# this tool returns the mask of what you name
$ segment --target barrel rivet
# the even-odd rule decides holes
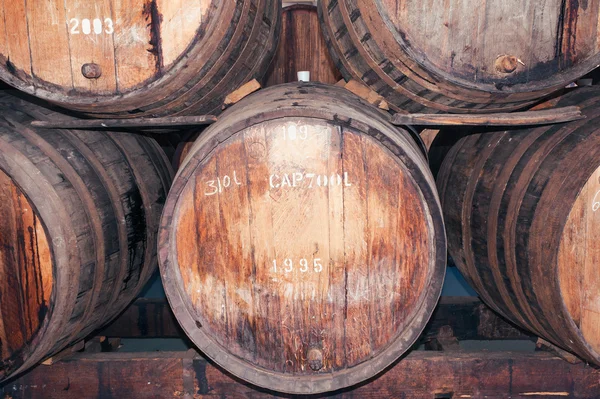
[[[308,363],[309,367],[315,372],[321,370],[323,366],[323,355],[321,350],[317,348],[313,348],[308,351],[308,357],[307,355]]]
[[[84,77],[88,79],[97,79],[101,77],[102,73],[102,69],[101,69],[100,65],[93,63],[87,63],[82,66],[81,70]]]
[[[495,62],[495,67],[498,72],[505,73],[510,73],[514,72],[517,68],[520,60],[516,56],[502,55],[497,58]]]

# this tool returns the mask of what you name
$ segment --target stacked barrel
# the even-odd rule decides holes
[[[425,326],[440,296],[446,256],[444,229],[435,184],[422,153],[407,131],[391,126],[386,115],[341,88],[314,83],[295,83],[267,88],[232,107],[196,141],[179,170],[163,212],[159,244],[162,278],[169,301],[183,329],[203,352],[233,374],[260,386],[291,393],[318,393],[342,388],[363,381],[385,369],[412,345]]]
[[[512,321],[587,360],[600,364],[599,274],[595,269],[595,220],[600,211],[600,144],[596,122],[600,97],[597,89],[576,90],[552,104],[581,106],[587,120],[530,129],[491,131],[478,127],[448,152],[436,183],[415,128],[394,126],[389,112],[472,113],[506,112],[530,107],[600,65],[599,3],[562,0],[539,2],[506,1],[494,7],[476,7],[463,1],[320,1],[318,7],[294,6],[282,11],[278,0],[118,1],[52,0],[38,3],[3,2],[0,6],[0,79],[37,100],[0,94],[0,382],[83,338],[118,314],[140,291],[158,263],[170,306],[190,340],[208,357],[234,375],[258,386],[294,394],[314,394],[346,388],[380,374],[413,346],[431,316],[441,292],[448,250],[485,302]],[[161,148],[142,131],[48,129],[33,126],[32,121],[73,122],[75,118],[129,119],[141,122],[150,117],[172,122],[174,116],[218,115],[218,121],[202,131],[186,131],[174,156],[175,178]],[[270,87],[251,94],[239,90],[255,80]],[[355,85],[358,96],[336,85],[341,76]],[[292,83],[300,72],[309,72],[314,82]],[[173,148],[178,140],[163,140]]]
[[[0,100],[0,295],[0,380],[27,369],[46,357],[81,339],[119,314],[138,294],[156,268],[156,239],[159,219],[172,177],[172,172],[160,148],[154,141],[145,137],[113,132],[35,129],[30,126],[31,120],[58,120],[66,117],[2,93]]]
[[[274,0],[210,1],[185,0],[173,2],[161,0],[137,1],[104,0],[100,2],[77,0],[51,0],[24,4],[8,2],[0,8],[0,78],[19,89],[66,108],[98,117],[133,117],[218,112],[226,95],[253,78],[261,79],[276,48],[280,27],[280,3]]]
[[[600,364],[600,271],[597,266],[600,254],[596,238],[600,221],[600,131],[598,127],[600,92],[597,88],[575,90],[562,98],[557,105],[579,105],[587,118],[566,124],[519,130],[475,133],[461,139],[447,154],[438,176],[438,182],[448,234],[449,251],[459,268],[486,303],[515,323],[595,364]]]
[[[416,0],[394,1],[361,0],[353,1],[324,0],[319,2],[319,12],[325,38],[331,49],[337,66],[345,78],[361,81],[405,112],[432,112],[481,113],[513,110],[528,106],[540,98],[560,89],[600,65],[600,46],[597,39],[597,28],[600,15],[598,2],[582,2],[574,0],[531,1],[508,0],[476,8],[471,1],[455,0],[445,2]]]

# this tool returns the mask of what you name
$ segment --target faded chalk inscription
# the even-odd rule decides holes
[[[211,196],[216,194],[221,193],[226,189],[233,187],[242,185],[241,181],[238,180],[237,174],[234,170],[232,176],[227,175],[220,177],[218,177],[214,180],[210,180],[206,182],[206,189],[204,193],[205,196]]]

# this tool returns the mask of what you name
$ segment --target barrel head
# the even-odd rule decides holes
[[[228,371],[252,383],[273,390],[298,394],[318,393],[344,388],[375,376],[400,357],[414,342],[431,314],[441,288],[445,244],[438,205],[423,174],[415,169],[410,156],[426,168],[425,160],[407,133],[384,124],[376,109],[350,111],[335,103],[362,104],[342,89],[312,83],[272,87],[239,104],[197,140],[180,169],[163,213],[159,254],[165,290],[180,324],[197,347]],[[358,121],[364,119],[374,122],[372,129]],[[407,148],[396,147],[395,140],[403,141]],[[358,122],[348,123],[347,115],[353,115]],[[365,118],[363,112],[373,112],[372,119]],[[328,108],[339,112],[328,116]]]

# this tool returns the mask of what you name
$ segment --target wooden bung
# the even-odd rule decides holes
[[[173,115],[198,115],[219,113],[226,95],[254,78],[261,80],[275,52],[281,27],[281,3],[276,0],[205,1],[181,0],[102,0],[96,1],[74,0],[23,1],[8,1],[0,3],[0,79],[21,90],[64,107],[96,117],[107,118],[155,117]]]
[[[510,131],[480,132],[463,137],[448,153],[437,176],[447,229],[449,252],[464,275],[486,303],[513,322],[564,349],[574,353],[589,362],[600,365],[600,247],[597,238],[600,234],[600,93],[598,87],[573,90],[558,101],[558,106],[579,106],[587,119],[557,125]]]
[[[346,80],[352,79],[364,82],[394,106],[411,113],[477,113],[506,112],[525,107],[574,81],[600,65],[600,42],[597,37],[600,18],[600,1],[560,0],[534,1],[510,0],[497,1],[483,6],[467,0],[438,1],[434,0],[363,0],[351,1],[319,0],[319,16],[326,41],[336,65]]]
[[[264,78],[265,86],[268,87],[278,84],[295,82],[299,80],[297,74],[302,71],[310,71],[310,81],[333,84],[341,80],[341,74],[335,66],[323,37],[318,18],[317,9],[314,5],[296,4],[284,8],[282,14],[282,29],[278,48],[271,64]]]
[[[39,129],[29,126],[32,120],[49,120],[66,117],[8,95],[0,93],[0,239],[0,382],[33,366],[43,359],[80,340],[118,315],[138,294],[156,267],[156,240],[159,218],[172,176],[168,162],[155,141],[141,136],[116,133]]]
[[[261,387],[289,393],[306,394],[331,391],[359,383],[381,372],[411,347],[427,323],[440,294],[446,260],[444,228],[435,187],[424,156],[407,131],[390,125],[388,116],[342,88],[315,83],[292,83],[264,89],[239,102],[200,135],[182,164],[165,205],[159,239],[159,257],[164,285],[170,304],[183,329],[200,350],[232,374]]]

